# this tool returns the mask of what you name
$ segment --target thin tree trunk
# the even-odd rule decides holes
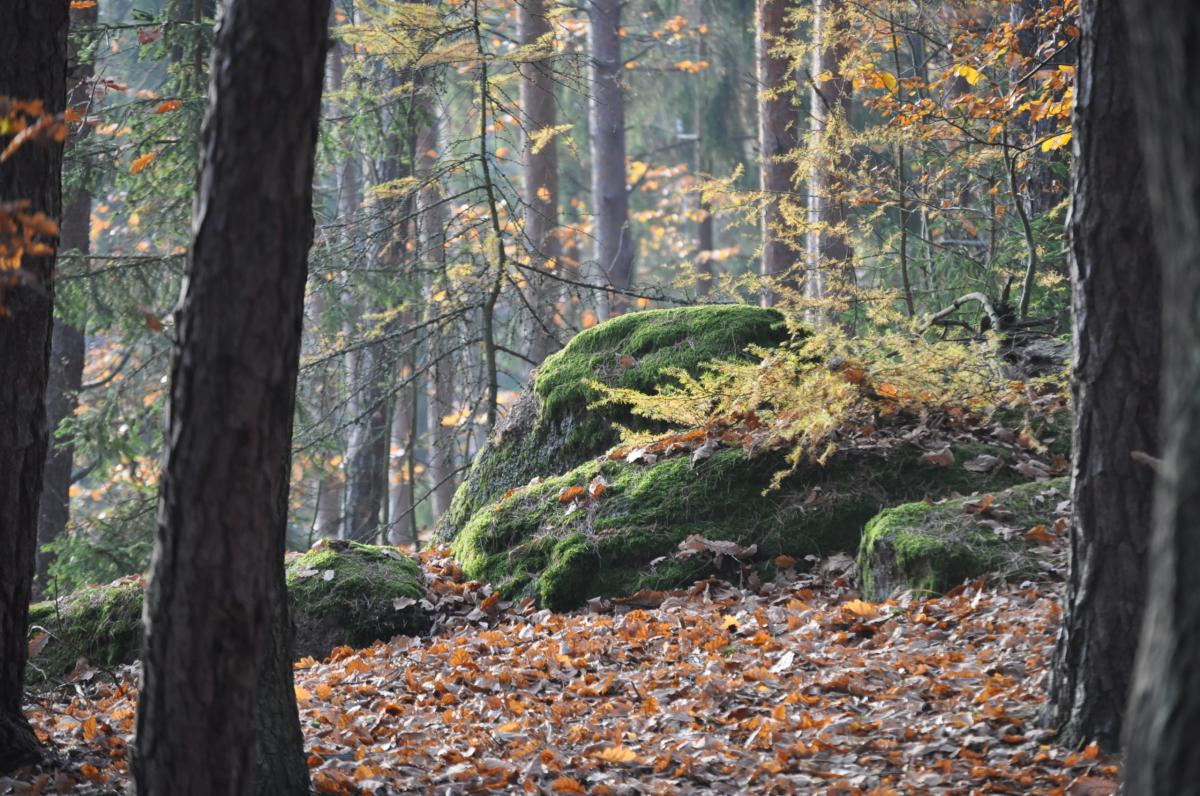
[[[531,134],[556,126],[555,83],[552,71],[553,60],[548,52],[545,58],[521,64],[520,99],[525,130],[523,188],[525,208],[524,231],[530,260],[536,270],[557,270],[561,257],[561,247],[558,236],[559,216],[559,186],[557,140],[552,138],[535,151]],[[538,314],[526,321],[526,355],[536,364],[561,345],[555,334],[555,303],[560,292],[557,282],[531,272],[527,281],[530,286],[530,303]],[[552,31],[546,15],[546,0],[526,0],[518,7],[520,44],[534,46]]]
[[[696,289],[699,296],[704,297],[710,295],[715,277],[715,270],[712,255],[715,248],[715,237],[713,208],[702,194],[697,194],[698,216],[696,223],[696,251],[694,257],[697,277]],[[693,113],[693,129],[695,136],[693,148],[693,176],[697,186],[712,167],[705,150],[709,144],[705,132],[707,115],[710,111],[704,92],[706,87],[701,83],[696,86]],[[701,33],[698,38],[697,61],[702,63],[708,60],[707,34]],[[690,9],[702,25],[706,25],[703,3],[695,1]]]
[[[1135,147],[1127,146],[1129,120],[1136,116],[1129,84],[1129,44],[1116,0],[1085,0],[1081,8],[1081,57],[1073,124],[1076,147],[1070,227],[1075,343],[1072,386],[1075,415],[1072,484],[1074,522],[1071,531],[1070,570],[1051,689],[1055,723],[1064,741],[1073,745],[1095,740],[1108,751],[1118,748],[1142,614],[1148,528],[1151,522],[1154,471],[1132,458],[1134,451],[1159,455],[1160,266],[1154,251],[1142,161]]]
[[[1134,43],[1131,62],[1154,229],[1152,239],[1160,252],[1164,291],[1163,310],[1164,356],[1162,435],[1165,441],[1148,566],[1148,604],[1133,684],[1125,740],[1124,792],[1130,794],[1185,796],[1200,793],[1200,758],[1195,753],[1195,729],[1200,723],[1200,582],[1195,575],[1200,567],[1200,358],[1200,195],[1200,127],[1196,123],[1196,108],[1200,106],[1200,69],[1195,57],[1200,50],[1200,9],[1190,0],[1125,0],[1125,19],[1113,21],[1116,29],[1125,20]],[[1127,146],[1113,156],[1129,157]]]
[[[85,339],[82,330],[60,319],[55,319],[53,328],[46,401],[50,446],[43,472],[43,490],[39,506],[38,547],[35,585],[35,594],[42,595],[51,594],[48,573],[54,555],[42,549],[65,534],[70,515],[69,496],[74,455],[74,441],[56,441],[55,436],[61,421],[74,415],[83,376]],[[85,163],[81,183],[65,203],[61,227],[59,251],[87,255],[90,251],[90,220],[92,203],[89,168]],[[89,109],[94,69],[91,60],[81,61],[79,41],[71,41],[69,45],[69,105],[85,117]],[[98,19],[98,4],[70,11],[71,28],[95,25]],[[68,152],[79,145],[91,129],[86,123],[78,123],[72,130],[68,140]]]
[[[0,300],[6,313],[0,317],[0,774],[39,758],[38,742],[22,712],[28,610],[34,576],[39,504],[48,440],[45,411],[45,400],[52,329],[54,256],[24,257],[19,281],[10,273],[0,274]],[[68,0],[7,0],[0,7],[0,95],[20,99],[42,99],[46,112],[62,112],[66,102]],[[0,202],[28,200],[31,208],[58,220],[61,212],[62,145],[25,144],[0,167]],[[9,144],[10,136],[0,136],[0,148]]]
[[[589,120],[592,154],[592,193],[595,243],[594,254],[602,280],[616,289],[628,289],[632,282],[634,262],[634,243],[629,223],[629,203],[627,189],[624,90],[621,82],[624,71],[620,36],[622,0],[591,0],[588,7],[589,18],[588,41],[590,60],[590,85]],[[601,297],[601,319],[621,314],[627,310],[627,297],[620,293],[611,293]]]
[[[853,250],[844,233],[849,210],[840,196],[846,171],[851,165],[845,133],[849,130],[851,103],[851,85],[843,73],[843,62],[847,55],[845,12],[845,0],[814,0],[813,38],[814,42],[810,147],[819,155],[809,177],[809,214],[810,228],[807,241],[810,275],[810,294],[819,297],[830,296],[842,302],[852,301],[851,294],[855,285]]]
[[[163,471],[155,549],[145,611],[146,646],[139,705],[134,770],[140,794],[307,794],[308,775],[291,676],[290,636],[283,569],[292,434],[308,250],[313,236],[312,181],[327,33],[328,1],[296,4],[290,0],[228,0],[217,37],[209,112],[202,133],[201,175],[193,222],[194,235],[173,360],[168,454]]]
[[[777,48],[787,40],[787,27],[795,7],[793,0],[757,0],[756,51],[758,94],[760,185],[764,198],[761,216],[762,258],[760,271],[764,284],[762,306],[773,306],[781,294],[795,293],[802,287],[803,279],[799,266],[801,258],[794,243],[788,243],[785,232],[787,224],[781,208],[796,189],[796,168],[794,162],[784,159],[799,146],[796,95],[789,56],[777,52]]]

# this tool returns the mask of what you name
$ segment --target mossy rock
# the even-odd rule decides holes
[[[806,464],[785,480],[781,489],[764,493],[776,472],[785,469],[784,453],[768,453],[749,458],[739,449],[722,449],[693,467],[688,456],[669,457],[648,465],[597,458],[557,477],[520,488],[475,513],[451,546],[467,577],[491,582],[507,597],[535,596],[546,607],[561,611],[575,607],[592,597],[634,594],[643,588],[666,589],[685,586],[714,571],[711,557],[676,558],[679,543],[692,534],[757,546],[757,561],[769,562],[782,553],[795,557],[857,551],[863,525],[883,507],[910,500],[1007,487],[1022,480],[1010,467],[993,474],[972,473],[961,467],[940,467],[921,459],[915,447],[888,451],[839,454],[826,465]],[[600,495],[574,507],[560,502],[559,493],[571,487],[585,487],[604,481]],[[983,453],[1007,457],[1003,448],[972,444],[953,449],[959,462]]]
[[[646,430],[656,428],[620,407],[586,408],[599,396],[585,383],[591,380],[650,393],[668,381],[665,371],[678,368],[696,374],[706,362],[748,358],[747,346],[779,346],[789,336],[782,315],[774,310],[742,305],[711,305],[639,312],[623,315],[577,334],[563,349],[546,359],[531,384],[477,455],[470,470],[437,529],[437,538],[448,541],[457,535],[477,511],[506,491],[528,484],[533,478],[564,473],[607,450],[619,441],[614,422]]]
[[[345,645],[360,647],[398,635],[419,635],[429,628],[424,613],[410,601],[423,599],[424,589],[419,564],[395,548],[332,541],[287,562],[287,581],[295,632],[295,654],[323,658],[335,647]]]
[[[428,629],[424,613],[413,603],[425,595],[418,563],[394,548],[333,541],[288,560],[286,569],[295,633],[296,657],[323,657],[338,645],[362,646],[400,634],[417,635]],[[106,585],[90,587],[51,601],[40,602],[30,607],[30,639],[38,650],[31,660],[27,679],[33,683],[59,677],[71,671],[80,657],[97,666],[113,666],[134,661],[141,653],[143,588],[142,579],[134,575]]]
[[[1055,508],[1070,488],[1067,477],[1049,481],[1023,484],[992,495],[994,509],[1004,512],[1002,525],[1015,531],[1003,535],[990,526],[989,513],[972,513],[964,508],[965,497],[934,504],[915,502],[886,509],[871,520],[865,528],[858,553],[859,578],[864,598],[880,601],[901,588],[938,595],[965,581],[987,574],[1003,580],[1035,577],[1046,567],[1030,553],[1035,544],[1021,533],[1042,524],[1048,527],[1053,523]]]

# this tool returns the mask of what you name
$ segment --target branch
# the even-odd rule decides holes
[[[980,304],[992,322],[992,328],[999,333],[1003,331],[1003,325],[999,314],[994,307],[991,301],[985,294],[978,292],[972,292],[959,297],[949,306],[927,317],[925,324],[922,330],[926,330],[932,326],[937,325],[968,302],[976,302]]]

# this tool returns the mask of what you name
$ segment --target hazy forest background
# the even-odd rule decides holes
[[[533,792],[1113,793],[1125,771],[1127,793],[1185,793],[1199,781],[1182,739],[1200,704],[1191,693],[1189,473],[1194,473],[1194,201],[1185,113],[1198,16],[1184,1],[1095,0],[19,0],[0,12],[0,614],[0,791],[250,793]]]

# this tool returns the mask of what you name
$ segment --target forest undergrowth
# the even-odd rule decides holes
[[[466,581],[445,548],[421,553],[429,610],[437,615],[434,634],[426,638],[399,637],[364,649],[338,648],[325,660],[304,659],[295,664],[296,689],[314,788],[328,794],[450,793],[611,794],[741,793],[904,794],[1032,793],[1101,795],[1116,792],[1119,763],[1091,747],[1073,752],[1054,745],[1040,721],[1059,614],[1060,585],[1051,581],[992,586],[980,580],[931,598],[908,594],[880,604],[861,600],[853,586],[852,562],[844,556],[828,559],[803,572],[785,562],[772,582],[704,580],[685,591],[644,593],[563,614],[537,609],[532,601],[510,604],[482,584]],[[57,753],[54,762],[0,781],[0,794],[122,794],[127,785],[135,719],[137,667],[102,671],[82,665],[65,683],[26,706],[39,735]],[[1050,529],[1046,545],[1065,547],[1065,531]]]

